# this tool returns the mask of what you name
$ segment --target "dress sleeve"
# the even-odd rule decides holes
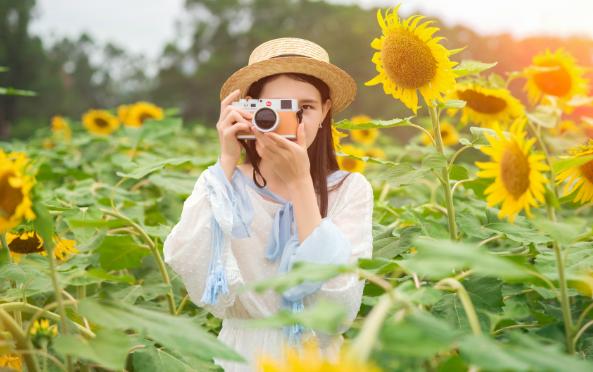
[[[300,261],[328,264],[339,264],[354,263],[360,258],[368,258],[372,257],[373,241],[372,233],[373,193],[371,185],[362,174],[354,173],[349,177],[355,177],[344,190],[340,190],[339,203],[332,215],[324,218],[316,228],[296,249],[290,259],[289,267]],[[322,297],[342,305],[347,311],[347,320],[338,333],[344,333],[350,326],[356,317],[360,307],[364,285],[364,280],[359,280],[355,273],[348,273],[333,278],[323,283],[315,282],[307,282],[289,289],[282,294],[285,298],[292,301],[303,299],[305,305],[313,303]]]
[[[218,161],[214,166],[207,168],[198,178],[190,195],[184,202],[180,219],[165,239],[163,248],[164,260],[179,276],[186,288],[191,301],[209,311],[219,318],[223,318],[227,309],[234,304],[237,290],[244,282],[230,246],[232,238],[243,238],[250,235],[250,227],[253,211],[247,195],[244,191],[235,171],[231,183],[226,177]]]

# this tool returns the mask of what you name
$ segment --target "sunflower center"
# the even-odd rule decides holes
[[[442,139],[446,139],[449,135],[450,134],[448,130],[441,130],[441,137]]]
[[[552,71],[543,72],[535,74],[534,79],[536,84],[540,90],[549,95],[560,97],[564,96],[570,92],[572,85],[571,77],[567,70],[563,66],[555,64],[554,62],[541,63],[541,66],[546,67],[557,67],[557,69]]]
[[[592,184],[593,184],[593,160],[592,160],[580,166],[580,170],[583,176]]]
[[[14,172],[6,172],[0,176],[0,195],[2,196],[0,199],[0,218],[5,216],[9,218],[14,214],[18,205],[22,202],[23,198],[23,194],[21,189],[15,188],[11,186],[8,179],[14,176]]]
[[[148,113],[142,113],[139,117],[140,124],[141,122],[142,124],[145,120],[150,119],[156,117]]]
[[[33,237],[28,237],[22,240],[20,236],[11,241],[8,246],[11,251],[15,253],[24,254],[39,252],[44,251],[43,246],[38,238],[34,235]]]
[[[355,159],[349,158],[344,158],[342,162],[343,168],[347,170],[355,169],[357,164]]]
[[[461,91],[457,94],[462,100],[466,101],[467,106],[475,111],[482,113],[489,114],[494,114],[498,113],[502,111],[506,108],[507,104],[505,100],[494,96],[484,94],[480,92],[473,90],[467,90]]]
[[[529,187],[529,178],[530,168],[528,160],[526,156],[516,144],[514,142],[505,148],[500,164],[502,181],[507,191],[517,199],[527,191]]]
[[[109,126],[109,124],[107,120],[100,118],[95,118],[95,123],[98,127],[105,128]]]
[[[383,66],[388,77],[400,87],[404,88],[413,89],[419,88],[432,81],[437,72],[437,62],[428,46],[424,42],[411,32],[404,30],[400,30],[386,35],[381,52]]]

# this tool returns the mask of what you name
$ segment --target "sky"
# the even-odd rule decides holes
[[[134,53],[142,53],[150,59],[156,58],[160,53],[165,42],[175,37],[175,21],[183,15],[184,0],[37,0],[37,16],[30,30],[50,44],[57,38],[64,36],[76,37],[85,30],[96,40],[100,42],[110,41]],[[593,38],[593,0],[499,0],[495,1],[473,0],[408,0],[402,2],[400,14],[405,17],[413,12],[441,18],[445,26],[464,24],[483,34],[496,34],[506,32],[518,37],[540,34],[563,36],[574,35],[583,35]],[[326,0],[332,3],[349,4],[356,3],[365,8],[376,6],[392,6],[402,1],[386,0]]]

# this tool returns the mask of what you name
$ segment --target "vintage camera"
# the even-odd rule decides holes
[[[252,122],[256,129],[262,132],[274,132],[288,139],[296,139],[297,128],[302,119],[302,109],[299,109],[297,99],[241,99],[230,104],[245,111],[253,112]],[[238,139],[255,139],[255,136],[249,132],[240,131],[236,133]]]

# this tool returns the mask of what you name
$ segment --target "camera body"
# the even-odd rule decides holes
[[[279,99],[241,99],[231,104],[234,107],[253,113],[252,122],[256,129],[262,132],[274,132],[288,139],[296,139],[297,128],[302,119],[302,111],[298,106],[298,99]],[[240,131],[236,133],[238,139],[255,139],[255,135],[244,131]]]

